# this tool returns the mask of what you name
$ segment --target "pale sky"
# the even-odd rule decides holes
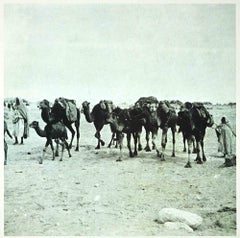
[[[18,97],[29,99],[47,99],[51,101],[60,96],[75,99],[80,103],[85,100],[97,102],[103,99],[110,99],[117,103],[125,102],[132,104],[139,98],[143,96],[155,96],[160,100],[205,101],[225,103],[236,100],[236,58],[235,5],[231,4],[148,4],[20,4],[5,4],[4,9],[4,97]]]

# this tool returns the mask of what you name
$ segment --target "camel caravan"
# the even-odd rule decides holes
[[[160,101],[155,97],[152,96],[148,97],[142,97],[134,103],[134,105],[127,108],[121,108],[109,100],[102,100],[90,109],[90,103],[86,101],[82,102],[82,107],[78,108],[75,100],[68,99],[61,97],[56,99],[51,107],[49,101],[45,99],[38,104],[40,111],[42,120],[46,123],[45,129],[40,129],[38,121],[34,121],[29,124],[29,127],[35,130],[38,135],[47,139],[44,147],[42,156],[39,163],[43,163],[43,159],[49,144],[52,151],[52,160],[59,155],[58,149],[60,144],[62,146],[60,161],[62,161],[65,148],[67,149],[69,157],[71,157],[71,150],[74,137],[76,136],[76,142],[75,151],[79,151],[80,129],[80,114],[83,113],[87,122],[93,124],[96,131],[95,136],[97,140],[97,145],[95,149],[99,149],[106,144],[101,137],[101,131],[104,125],[110,125],[112,135],[108,145],[109,149],[114,143],[116,148],[119,147],[120,151],[119,158],[115,161],[122,161],[123,155],[122,151],[124,134],[126,134],[128,148],[130,157],[137,156],[139,151],[143,150],[141,142],[141,134],[145,132],[146,143],[144,150],[147,152],[152,150],[156,151],[156,155],[162,161],[166,160],[165,147],[166,149],[168,129],[171,131],[172,141],[172,152],[171,156],[175,158],[175,136],[177,131],[182,132],[184,147],[183,151],[187,152],[187,159],[186,168],[191,168],[190,156],[192,152],[197,154],[195,162],[201,164],[207,160],[204,151],[204,138],[207,127],[213,127],[214,123],[213,117],[202,103],[193,103],[187,102],[181,105],[178,112],[168,101]],[[155,141],[158,135],[159,130],[161,130],[161,147],[159,148]],[[7,144],[4,137],[5,159],[4,165],[7,164]],[[70,143],[67,142],[67,128],[71,134]],[[10,136],[6,123],[4,123],[5,132]],[[56,149],[54,152],[53,139],[56,144]],[[131,138],[133,138],[134,144],[132,149]],[[150,147],[150,135],[152,144]],[[185,144],[187,141],[187,148]]]

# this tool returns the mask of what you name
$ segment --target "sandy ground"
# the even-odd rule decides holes
[[[129,158],[125,140],[125,145],[122,162],[115,162],[119,155],[119,149],[104,147],[100,150],[95,150],[94,125],[86,122],[82,114],[81,121],[81,128],[80,151],[76,152],[72,149],[72,157],[68,158],[66,150],[61,163],[57,157],[55,161],[51,160],[50,148],[42,165],[38,163],[46,139],[37,136],[34,130],[30,128],[30,137],[26,140],[24,145],[13,145],[13,140],[6,138],[9,145],[8,158],[8,165],[4,167],[4,232],[6,236],[61,236],[104,235],[108,236],[117,235],[159,236],[165,235],[212,236],[236,236],[236,182],[236,167],[218,168],[225,161],[217,154],[217,141],[214,129],[208,129],[205,141],[205,150],[208,161],[202,165],[194,164],[195,155],[192,155],[192,169],[183,168],[187,160],[187,154],[182,151],[183,147],[181,134],[177,134],[176,157],[171,158],[171,132],[169,135],[166,153],[166,161],[160,161],[155,151],[148,152],[142,151],[134,158]],[[195,213],[203,217],[203,224],[192,233],[182,230],[170,230],[155,221],[160,210],[166,207],[176,208]],[[218,124],[222,115],[227,115],[235,128],[235,108],[215,109],[211,111]],[[29,108],[30,120],[39,120],[41,127],[45,126],[40,117],[40,112],[33,103]],[[102,132],[103,138],[107,144],[111,137],[109,126],[105,126]],[[145,132],[142,136],[142,144],[145,145]],[[160,132],[157,143],[160,147]]]

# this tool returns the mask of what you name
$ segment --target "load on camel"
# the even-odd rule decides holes
[[[127,146],[129,150],[129,156],[132,157],[137,156],[138,152],[137,151],[137,143],[139,135],[140,134],[142,130],[142,126],[146,124],[148,122],[149,118],[149,114],[147,111],[140,108],[136,108],[122,109],[118,107],[117,108],[113,110],[113,112],[108,120],[111,125],[113,130],[116,134],[120,150],[120,155],[119,159],[116,160],[118,161],[122,161],[122,150],[124,134],[125,132],[127,135]],[[131,144],[131,137],[133,137],[134,141],[134,152],[132,151]]]
[[[204,152],[204,139],[207,126],[208,127],[212,127],[214,123],[212,115],[210,115],[206,108],[205,108],[203,104],[199,103],[194,103],[186,102],[180,109],[178,113],[178,125],[180,126],[186,137],[188,146],[188,160],[186,166],[185,164],[186,169],[191,167],[190,159],[190,155],[192,150],[192,143],[195,137],[196,142],[196,146],[197,154],[196,160],[198,164],[203,164],[202,159],[204,162],[207,160]],[[200,152],[200,147],[202,151],[202,157],[201,159]]]
[[[96,130],[95,137],[96,137],[98,141],[97,145],[95,149],[100,149],[100,146],[104,146],[105,144],[105,142],[101,139],[101,135],[100,133],[104,125],[109,124],[108,119],[110,116],[115,107],[112,101],[108,100],[101,100],[99,103],[94,106],[91,112],[90,111],[90,102],[84,101],[82,104],[82,111],[84,114],[87,122],[92,123],[92,121],[94,125]],[[114,137],[114,133],[112,137],[113,138]],[[111,143],[112,139],[110,142]]]
[[[75,134],[77,132],[77,136],[76,151],[79,151],[79,142],[80,134],[79,130],[80,124],[80,112],[76,105],[75,101],[63,98],[57,98],[59,99],[55,99],[55,101],[52,107],[50,107],[50,104],[48,100],[44,99],[44,100],[40,102],[39,107],[42,111],[41,114],[42,120],[48,124],[51,123],[56,123],[62,121],[65,126],[70,130],[71,134],[71,140],[69,144],[69,148],[71,149],[72,148],[72,144]],[[75,125],[76,131],[75,133],[75,131],[72,126],[73,122]]]

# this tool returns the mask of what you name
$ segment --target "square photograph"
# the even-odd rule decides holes
[[[236,36],[237,4],[217,3],[194,3],[122,2],[93,2],[23,3],[6,2],[2,4],[3,36],[3,62],[4,160],[2,164],[4,173],[3,190],[3,228],[4,236],[237,236],[236,169]]]

